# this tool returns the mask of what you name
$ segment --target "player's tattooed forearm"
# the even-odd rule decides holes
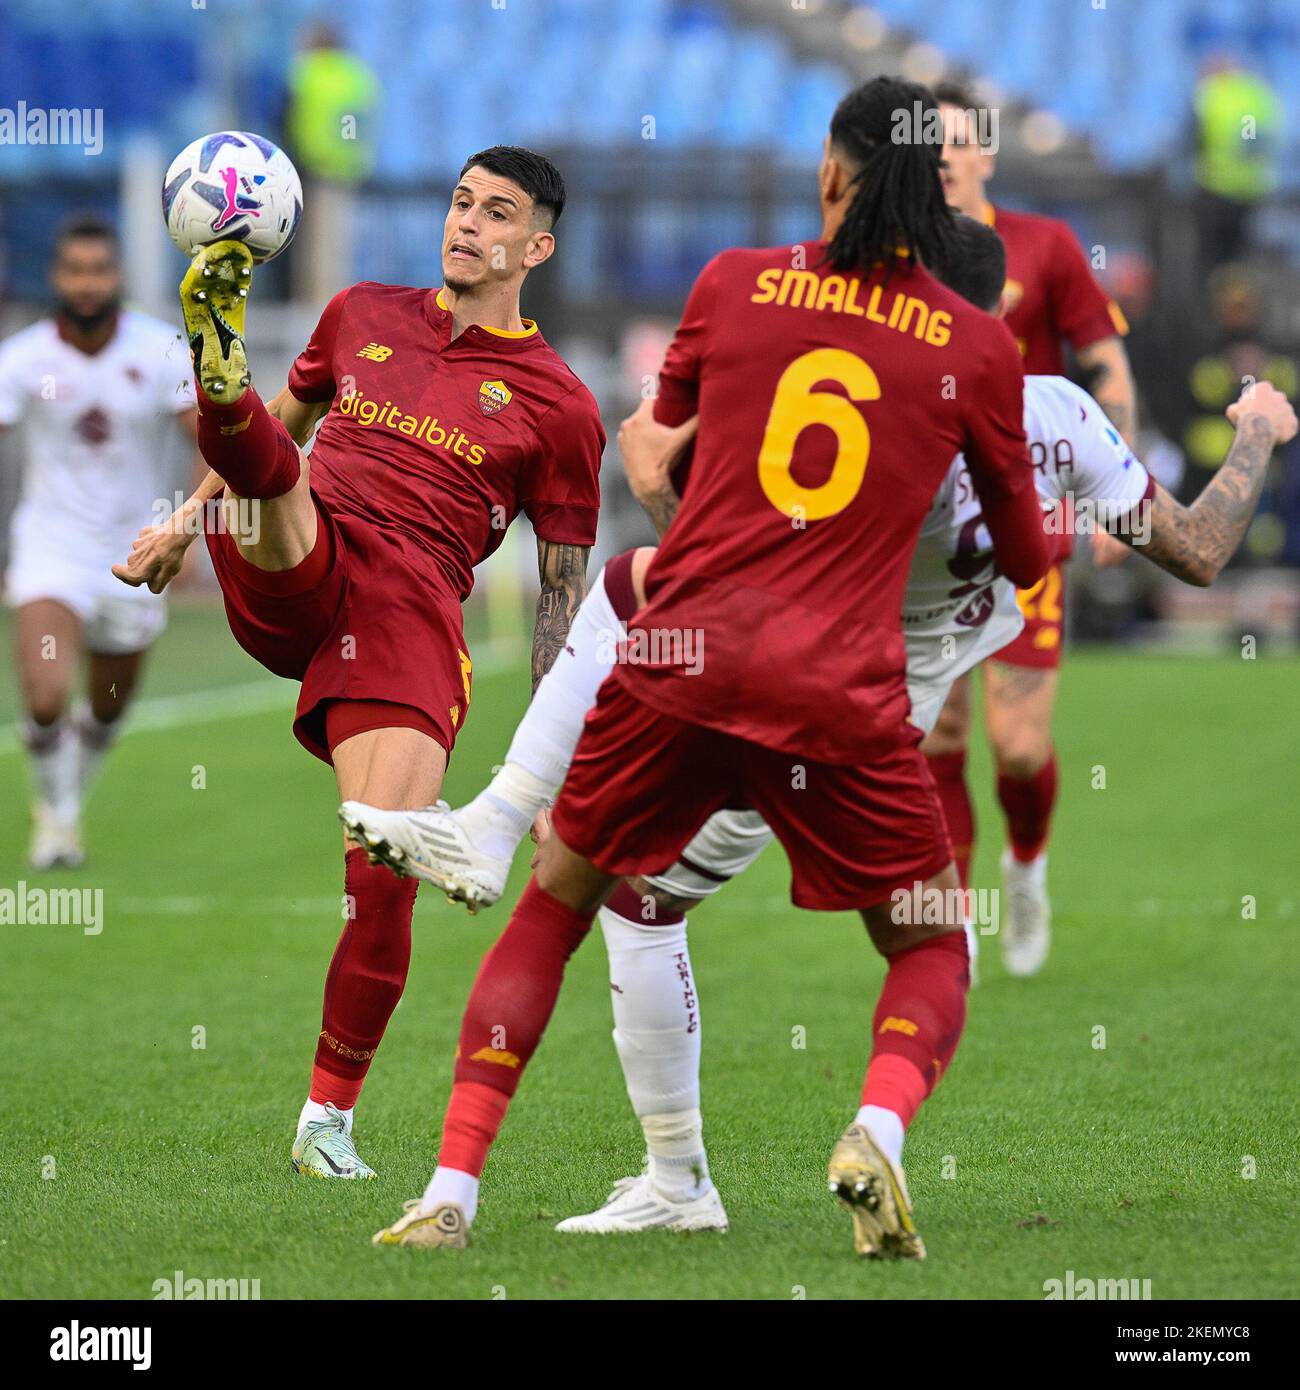
[[[1184,507],[1160,487],[1152,504],[1150,537],[1143,551],[1157,565],[1186,582],[1198,585],[1210,585],[1240,545],[1255,512],[1276,438],[1273,429],[1263,418],[1247,415],[1239,427],[1233,447],[1208,486],[1190,507]],[[1126,533],[1121,538],[1134,542]]]
[[[658,536],[662,539],[676,515],[680,505],[680,498],[670,485],[654,493],[648,493],[638,499],[642,507],[654,526]]]
[[[539,577],[542,585],[537,604],[532,653],[532,687],[534,691],[566,643],[572,620],[587,591],[586,571],[590,547],[554,543],[538,540]]]

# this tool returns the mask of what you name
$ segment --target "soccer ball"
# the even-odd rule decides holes
[[[257,262],[266,262],[280,253],[294,237],[302,214],[302,188],[296,169],[283,151],[263,137],[249,132],[222,131],[196,139],[177,156],[168,169],[162,191],[162,209],[170,238],[185,255],[191,257],[200,246],[225,239],[238,239],[246,244]]]

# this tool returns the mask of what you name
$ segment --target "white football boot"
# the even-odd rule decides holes
[[[662,1194],[652,1185],[649,1174],[644,1173],[618,1180],[606,1202],[595,1212],[566,1219],[556,1225],[557,1232],[595,1234],[628,1234],[651,1229],[665,1229],[675,1231],[727,1231],[729,1222],[716,1188],[711,1186],[707,1192],[695,1199],[673,1200]]]
[[[48,803],[39,801],[33,804],[33,827],[28,856],[30,867],[37,871],[47,871],[59,868],[80,868],[84,862],[84,852],[79,825],[75,816],[58,815]]]
[[[450,900],[464,903],[471,913],[496,903],[503,893],[511,861],[485,854],[475,847],[457,813],[443,800],[426,809],[402,811],[383,810],[355,801],[344,801],[338,814],[350,837],[365,849],[372,863],[384,863],[397,874],[419,878],[442,889]]]
[[[1040,970],[1048,955],[1050,944],[1051,909],[1047,891],[1047,856],[1043,853],[1030,863],[1019,863],[1008,850],[1002,856],[1003,896],[1001,950],[1004,966],[1009,974],[1016,977],[1030,977]]]

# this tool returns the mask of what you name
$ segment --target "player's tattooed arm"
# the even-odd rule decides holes
[[[1135,440],[1137,425],[1136,390],[1126,350],[1120,337],[1116,335],[1091,344],[1077,353],[1079,365],[1089,377],[1088,386],[1090,392],[1119,432],[1132,447]]]
[[[694,438],[698,422],[697,416],[676,427],[660,424],[654,418],[654,400],[648,399],[621,424],[618,436],[619,447],[630,489],[662,538],[678,511],[680,500],[671,480],[672,471]]]
[[[541,589],[537,603],[532,653],[532,687],[534,691],[565,645],[573,618],[587,592],[586,573],[590,547],[556,543],[538,539],[538,558]]]
[[[637,500],[655,528],[658,537],[662,539],[676,515],[680,505],[680,499],[669,481],[665,480],[662,485],[637,494]]]
[[[1159,485],[1149,506],[1149,528],[1139,525],[1120,531],[1122,538],[1168,572],[1191,585],[1206,586],[1213,582],[1239,546],[1255,513],[1273,448],[1296,437],[1297,416],[1284,395],[1267,383],[1258,383],[1227,409],[1228,417],[1236,426],[1234,445],[1207,487],[1188,508],[1183,506]]]

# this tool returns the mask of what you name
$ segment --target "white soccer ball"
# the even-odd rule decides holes
[[[238,239],[246,244],[257,262],[269,261],[291,242],[302,215],[302,190],[298,173],[285,153],[264,137],[248,132],[221,131],[196,139],[175,158],[167,172],[162,191],[162,209],[170,238],[185,255],[191,257],[200,246],[225,239]]]

